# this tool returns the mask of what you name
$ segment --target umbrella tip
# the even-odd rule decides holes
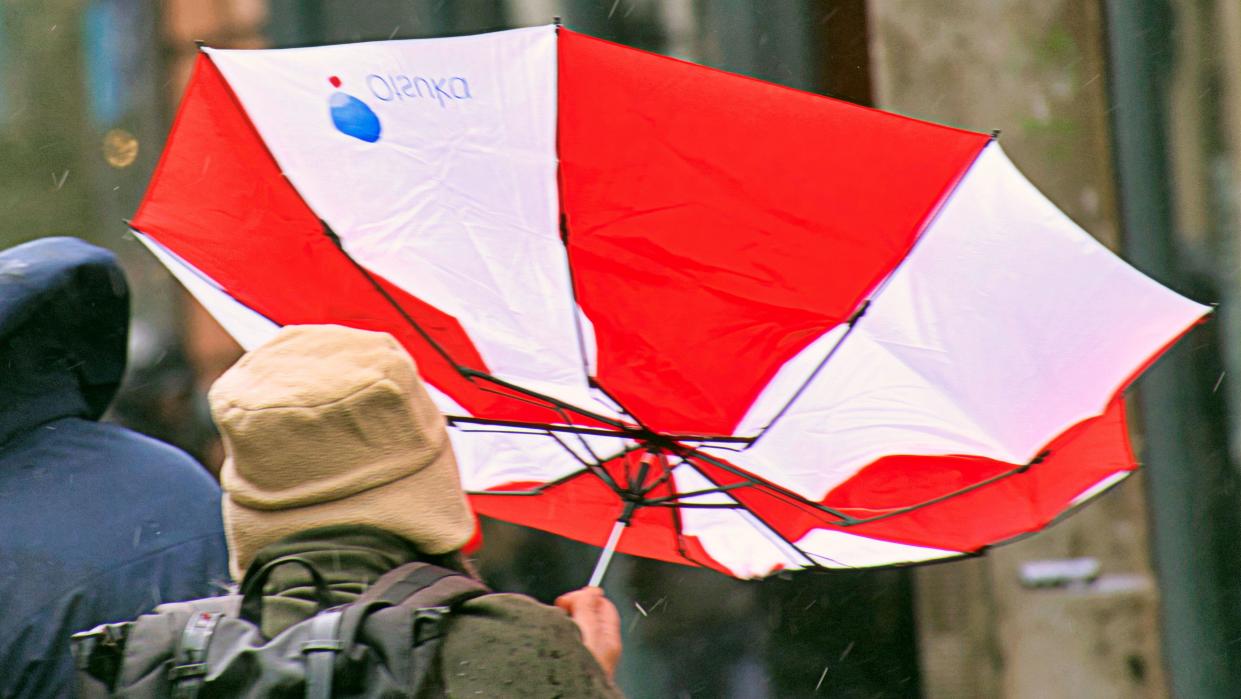
[[[562,21],[560,16],[553,16],[553,22],[554,26],[558,29],[562,26]]]
[[[198,50],[202,50],[206,45],[205,40],[199,39],[195,39],[193,42]]]
[[[991,132],[991,138],[994,140],[998,140],[1001,134],[1001,129],[993,129]]]

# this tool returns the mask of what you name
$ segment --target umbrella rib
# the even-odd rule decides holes
[[[713,568],[697,560],[686,550],[683,542],[685,535],[680,514],[681,508],[702,509],[728,509],[749,514],[761,526],[765,536],[772,535],[777,537],[793,551],[797,552],[812,568],[820,569],[824,568],[805,551],[786,538],[741,503],[734,499],[733,504],[719,503],[687,503],[657,502],[653,506],[670,508],[674,526],[677,551],[683,558],[700,567]],[[716,483],[683,455],[681,463],[692,469],[709,482]],[[671,470],[664,467],[666,476],[671,477]],[[687,493],[675,497],[683,497],[696,493]],[[752,483],[734,485],[733,487],[741,487]]]
[[[684,542],[685,536],[679,508],[674,507],[670,509],[669,514],[673,522],[674,535],[675,545],[678,552],[685,560],[697,566],[710,569],[711,567],[696,559],[692,556],[686,548]],[[671,479],[671,470],[665,465],[660,464],[665,472],[663,478]],[[682,456],[682,463],[687,462]]]
[[[740,504],[716,503],[690,503],[668,502],[659,502],[657,503],[644,503],[643,506],[658,507],[678,509],[682,508],[691,509],[718,509],[741,510],[746,510],[745,506]]]
[[[845,522],[852,523],[852,518],[837,510],[815,502],[764,479],[760,479],[749,473],[698,449],[689,448],[688,453],[732,474],[749,480],[753,486],[761,488],[775,496],[797,503],[823,513],[829,514],[841,521],[831,523],[843,526]]]
[[[447,415],[446,418],[451,425],[464,424],[475,424],[511,427],[530,430],[540,433],[548,431],[604,436],[639,441],[649,440],[653,438],[660,438],[660,444],[680,442],[701,442],[742,443],[749,442],[748,438],[717,436],[649,433],[631,428],[609,429],[576,425],[559,425],[522,421]]]
[[[532,434],[531,432],[522,430],[514,429],[507,430],[501,429],[466,429],[461,427],[457,427],[458,431],[462,433],[473,434],[495,434],[518,435],[528,436]],[[455,426],[450,419],[449,424]]]
[[[661,462],[660,465],[663,474],[640,492],[641,495],[644,499],[646,495],[665,483],[671,480],[672,476],[672,469],[668,468],[665,462]],[[687,463],[684,457],[680,457],[681,461],[677,466]]]
[[[588,377],[588,384],[601,392],[618,407],[620,411],[634,420],[634,422],[644,429],[648,429],[644,423],[626,407],[622,401],[609,391],[598,381],[597,377]]]
[[[560,226],[561,240],[565,250],[566,267],[570,283],[570,293],[574,306],[574,326],[577,336],[584,374],[587,378],[588,384],[600,391],[619,408],[622,413],[629,417],[643,429],[648,430],[647,426],[615,396],[602,385],[591,373],[589,365],[581,317],[584,313],[578,301],[576,279],[572,265],[568,263],[569,252],[568,248],[569,230],[567,213],[562,209],[560,213]]]
[[[467,379],[478,378],[527,396],[544,401],[550,405],[560,407],[576,413],[582,416],[614,427],[621,428],[625,426],[623,422],[607,416],[592,412],[557,399],[520,386],[483,372],[459,365],[454,364],[458,372]]]
[[[580,316],[584,312],[578,303],[576,289],[576,280],[572,266],[568,260],[568,242],[569,232],[567,214],[561,207],[559,222],[562,245],[565,249],[565,265],[569,280],[569,292],[574,305],[573,314],[574,324],[584,376],[588,377],[588,382],[592,378],[589,365],[584,333]],[[557,170],[558,178],[560,165],[558,159]]]
[[[627,439],[632,439],[633,435],[626,432],[601,428],[586,427],[575,425],[552,425],[540,423],[482,418],[467,416],[445,416],[450,425],[469,424],[486,425],[502,427],[509,427],[527,430],[534,434],[541,434],[545,432],[574,433],[578,434],[604,436]]]
[[[594,457],[596,462],[591,462],[583,458],[571,448],[557,435],[551,432],[547,432],[546,435],[552,439],[575,459],[579,463],[586,469],[590,469],[592,465],[598,465],[598,458]]]
[[[760,533],[767,537],[773,535],[792,550],[797,552],[812,567],[822,567],[805,551],[799,547],[769,524],[768,522],[742,503],[734,498],[736,505],[733,509],[737,509],[753,518],[761,527]],[[687,462],[690,467],[704,479],[722,488],[727,487],[721,485],[691,462]],[[752,480],[751,483],[743,485],[756,485]],[[743,484],[736,484],[736,487],[742,487]]]
[[[424,328],[408,314],[405,310],[374,277],[371,273],[354,258],[343,246],[343,242],[326,221],[319,219],[324,233],[342,255],[355,267],[398,314],[448,363],[460,372],[463,367],[456,362],[440,344],[436,342]]]
[[[564,449],[570,453],[576,460],[584,466],[584,470],[594,475],[615,492],[619,493],[621,489],[596,456],[591,452],[596,461],[593,464],[583,459],[558,437],[550,432],[547,434]]]
[[[1027,463],[952,492],[912,505],[888,511],[878,515],[867,517],[855,517],[813,501],[787,490],[768,481],[757,479],[753,476],[724,462],[696,449],[690,449],[691,454],[740,477],[752,479],[752,484],[776,497],[837,517],[839,521],[828,523],[836,526],[847,527],[870,523],[909,513],[968,493],[1025,472],[1050,456],[1050,451],[1044,451]]]
[[[796,401],[800,398],[852,333],[860,320],[870,307],[871,299],[865,299],[846,322],[847,326],[845,331],[806,379],[777,413],[758,433],[745,448],[753,447],[791,408]]]
[[[1025,472],[1033,466],[1043,462],[1050,455],[1050,451],[1044,451],[1027,463],[952,492],[912,505],[888,511],[878,515],[864,518],[851,518],[844,526],[851,526],[879,521],[921,509],[968,493],[1008,478]]]
[[[595,463],[600,465],[604,462],[594,451],[581,433],[571,433],[576,436],[579,442]],[[573,425],[572,420],[563,409],[555,408],[556,411],[566,423]],[[567,449],[568,445],[562,445]],[[552,433],[548,432],[549,436]],[[557,439],[558,443],[561,440]]]
[[[513,396],[491,388],[480,387],[480,390],[505,397],[514,399],[533,406],[554,411],[566,424],[572,427],[576,427],[566,411],[562,408],[554,404],[545,405],[525,397],[517,396]],[[584,437],[579,437],[585,449],[598,461],[598,457],[585,441]],[[575,434],[583,434],[579,432],[572,432]]]
[[[340,252],[368,281],[372,286],[401,317],[405,322],[413,328],[426,343],[462,376],[468,380],[477,379],[485,380],[511,390],[575,412],[585,417],[618,427],[624,423],[595,413],[511,383],[488,374],[457,363],[451,356],[392,296],[365,267],[358,262],[343,246],[343,242],[325,221],[320,220],[321,225],[325,234]]]
[[[588,472],[585,468],[565,475],[553,481],[539,485],[529,490],[497,491],[473,491],[469,490],[465,491],[467,495],[472,495],[487,496],[491,495],[504,496],[536,496],[541,495],[545,491],[563,484]]]
[[[682,493],[675,493],[674,495],[643,501],[643,505],[658,505],[667,504],[693,506],[704,505],[709,503],[682,503],[681,499],[723,493],[743,487],[753,487],[756,483],[752,482],[737,483]],[[729,507],[742,507],[738,503]]]
[[[541,495],[544,491],[563,484],[585,473],[593,475],[599,478],[615,492],[620,492],[618,487],[601,463],[591,464],[582,458],[553,434],[547,431],[547,436],[551,437],[576,460],[583,465],[583,469],[569,473],[555,480],[525,491],[467,491],[467,494],[474,495],[532,496]],[[628,453],[634,449],[626,449],[621,455]]]

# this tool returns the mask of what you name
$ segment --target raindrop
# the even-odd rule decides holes
[[[1213,388],[1212,393],[1217,392],[1224,379],[1226,372],[1221,371],[1221,373],[1218,378]]]
[[[815,687],[815,693],[817,694],[828,672],[830,665],[826,665]]]
[[[611,19],[613,15],[619,4],[620,0],[614,0],[614,1],[608,13],[608,18]]]
[[[68,177],[69,171],[67,168],[59,177],[54,173],[52,173],[52,181],[56,190],[60,190],[63,186]]]

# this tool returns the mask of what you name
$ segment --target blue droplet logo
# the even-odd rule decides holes
[[[374,143],[379,139],[382,129],[378,117],[370,107],[360,100],[344,92],[338,91],[332,94],[329,100],[330,113],[334,126],[341,132],[347,135],[369,143]],[[341,80],[333,75],[329,80],[334,87],[339,87]]]

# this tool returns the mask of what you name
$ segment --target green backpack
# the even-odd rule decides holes
[[[72,638],[80,698],[91,699],[106,697],[209,699],[219,697],[278,697],[318,699],[333,697],[436,697],[445,694],[436,659],[446,619],[459,604],[490,592],[484,585],[461,573],[424,563],[409,563],[388,572],[352,603],[331,607],[329,590],[321,574],[305,559],[290,556],[271,561],[247,581],[240,594],[163,605],[134,621],[101,625]],[[302,565],[312,576],[319,613],[288,628],[270,640],[261,635],[262,590],[272,570],[284,564]]]

